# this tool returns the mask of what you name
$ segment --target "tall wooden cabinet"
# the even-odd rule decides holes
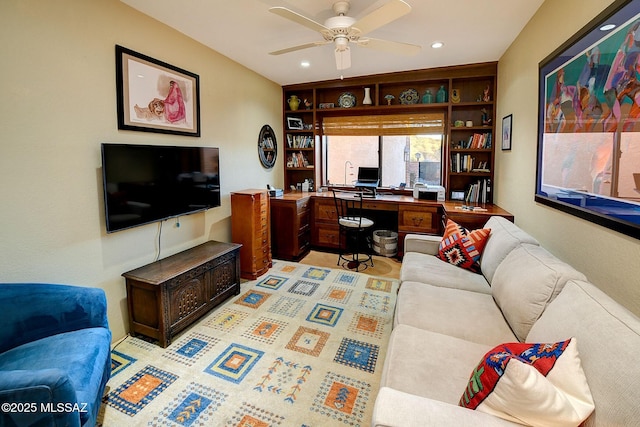
[[[272,233],[272,256],[278,259],[289,260],[298,260],[308,253],[310,246],[310,236],[311,232],[310,219],[310,196],[300,197],[295,192],[270,199],[271,211]]]
[[[442,153],[442,185],[447,189],[447,200],[460,193],[478,203],[492,203],[495,143],[497,63],[491,62],[375,75],[283,86],[283,111],[285,135],[285,187],[294,186],[305,179],[313,179],[315,188],[323,184],[322,143],[322,125],[324,117],[424,113],[442,113],[445,118],[444,142]],[[365,88],[369,88],[373,105],[361,105]],[[346,106],[342,100],[345,94],[354,94],[355,105]],[[289,102],[294,95],[300,100],[299,106],[293,111]],[[428,92],[432,93],[431,102],[425,103],[422,96]],[[310,141],[313,146],[299,147],[300,141]],[[439,90],[447,94],[442,100],[437,97]],[[407,96],[412,93],[417,93],[419,97]]]
[[[240,253],[240,262],[241,278],[252,280],[267,272],[272,265],[269,196],[267,190],[249,189],[231,193],[231,203],[232,213],[231,217],[232,227],[232,242],[243,244]]]

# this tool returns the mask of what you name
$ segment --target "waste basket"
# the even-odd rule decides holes
[[[397,253],[397,249],[398,233],[388,230],[377,230],[373,232],[373,249],[376,254],[387,257],[394,257]]]

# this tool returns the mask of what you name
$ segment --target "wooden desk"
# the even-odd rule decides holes
[[[439,202],[413,199],[412,195],[381,195],[373,199],[364,199],[363,204],[363,209],[379,213],[383,216],[387,213],[387,218],[394,218],[390,228],[398,232],[399,237],[398,246],[398,253],[402,256],[404,238],[409,233],[441,235],[448,217],[469,229],[481,228],[491,215],[499,215],[513,221],[513,215],[496,205],[482,205],[482,211],[468,211],[460,209],[463,203],[457,202]],[[316,192],[305,193],[299,192],[288,193],[282,196],[271,198],[272,204],[292,204],[308,206],[311,214],[310,226],[312,247],[322,249],[337,249],[339,245],[339,235],[333,193],[329,191],[320,193]],[[272,223],[272,236],[277,235],[282,238],[299,234],[300,225],[294,221],[283,220]],[[281,242],[278,246],[296,247],[295,241],[287,245]],[[272,218],[282,213],[272,211]],[[390,222],[386,221],[384,226],[389,226]]]

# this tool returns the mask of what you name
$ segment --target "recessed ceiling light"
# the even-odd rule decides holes
[[[616,28],[616,24],[606,24],[598,28],[602,31],[609,31],[615,28]]]
[[[302,61],[300,64],[301,67],[304,68],[308,68],[310,65],[309,61]]]
[[[444,44],[443,42],[435,41],[437,42],[433,42],[431,45],[432,48],[436,49],[440,48],[444,46]]]

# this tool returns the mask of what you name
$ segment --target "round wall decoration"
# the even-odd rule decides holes
[[[258,139],[258,152],[260,161],[265,168],[270,169],[275,165],[277,154],[277,142],[275,133],[269,124],[265,124],[260,131]]]

